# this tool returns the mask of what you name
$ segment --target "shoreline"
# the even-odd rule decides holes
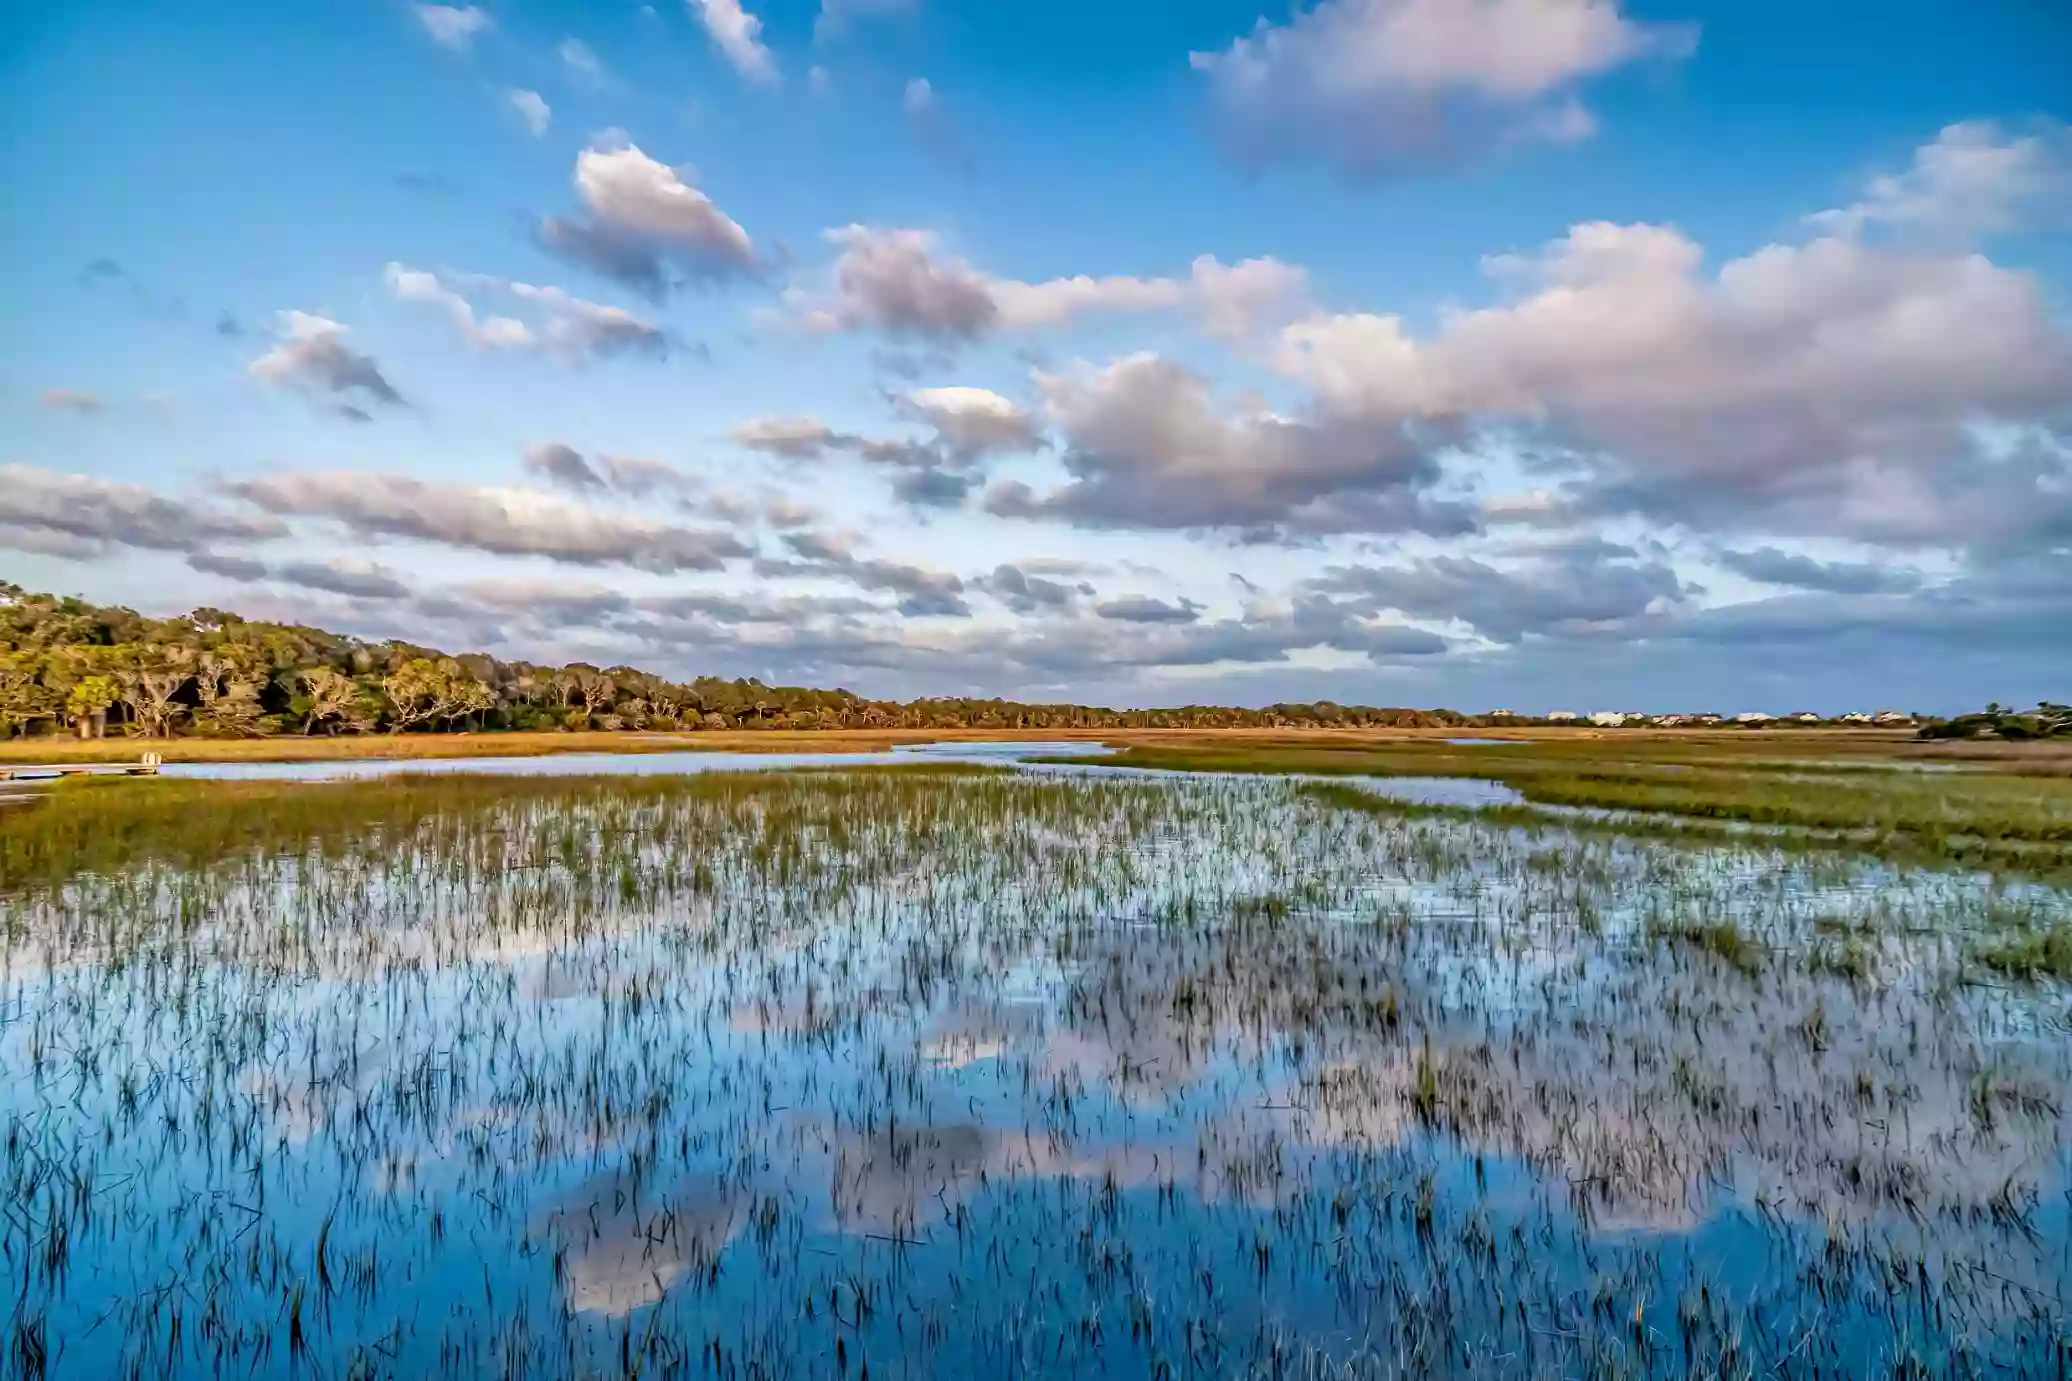
[[[1792,746],[1877,752],[1916,743],[1911,734],[1887,730],[1835,729],[1760,730],[1555,728],[1445,728],[995,728],[669,731],[498,731],[478,733],[387,734],[219,739],[197,737],[80,739],[56,735],[0,741],[0,766],[128,762],[152,751],[168,762],[283,762],[376,759],[507,757],[589,753],[730,752],[869,752],[930,743],[1037,741],[1099,741],[1120,747],[1227,744],[1307,746],[1429,745],[1448,748],[1467,735],[1494,745],[1673,743],[1720,749]]]

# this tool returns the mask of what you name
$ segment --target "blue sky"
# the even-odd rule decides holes
[[[1128,703],[1310,699],[1514,708],[1953,708],[2062,695],[2072,674],[2071,142],[2064,91],[2072,18],[2045,4],[1620,4],[1613,0],[1321,0],[1321,4],[951,5],[944,0],[731,0],[453,5],[53,4],[0,22],[0,130],[11,168],[0,298],[0,577],[165,614],[205,604],[454,647],[846,686],[874,695],[991,694]]]

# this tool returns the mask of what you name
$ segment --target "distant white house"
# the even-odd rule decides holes
[[[1857,711],[1845,713],[1839,717],[1840,722],[1855,724],[1868,724],[1874,722],[1870,713]]]
[[[1620,727],[1626,723],[1629,716],[1623,712],[1607,711],[1599,711],[1589,714],[1589,723],[1601,727]]]
[[[1515,717],[1515,713],[1511,710],[1507,709],[1496,709],[1487,712],[1486,717],[1493,718],[1508,718]]]
[[[1877,712],[1873,717],[1873,722],[1877,724],[1909,724],[1913,722],[1913,716],[1904,712],[1889,709]]]
[[[1764,723],[1771,721],[1776,717],[1764,712],[1752,711],[1738,713],[1732,717],[1734,722],[1743,724]]]
[[[1791,716],[1794,721],[1809,724],[1821,722],[1823,717],[1817,713],[1808,711],[1809,712],[1800,712]]]
[[[1580,716],[1575,712],[1566,710],[1558,710],[1549,713],[1545,716],[1547,720],[1557,722],[1570,722],[1578,720]]]

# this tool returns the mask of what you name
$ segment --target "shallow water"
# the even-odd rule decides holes
[[[1004,776],[747,775],[472,784],[405,812],[406,781],[342,786],[330,818],[307,824],[256,803],[246,841],[194,859],[178,817],[137,824],[131,865],[0,900],[0,1138],[9,1189],[0,1260],[10,1279],[10,1373],[70,1376],[1317,1376],[2058,1375],[2065,1365],[2072,1001],[2062,988],[1979,985],[1965,954],[1977,935],[2072,913],[2063,891],[1742,849],[1707,851],[1341,810],[1286,779],[1118,776],[1065,769]]]
[[[341,759],[309,762],[217,762],[169,763],[159,768],[162,776],[187,779],[309,781],[351,780],[410,773],[554,776],[603,775],[649,776],[832,766],[898,765],[918,761],[1008,763],[1035,756],[1096,756],[1113,751],[1107,745],[1082,741],[1006,742],[949,742],[903,746],[880,752],[827,753],[695,751],[639,753],[564,753],[503,757]]]

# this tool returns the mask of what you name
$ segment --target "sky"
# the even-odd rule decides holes
[[[991,695],[1125,706],[1318,700],[1485,710],[1954,711],[2072,693],[2072,10],[2041,0],[1734,0],[1140,0],[653,0],[305,0],[57,1],[0,15],[0,253],[0,579],[166,616],[202,606],[459,650],[835,687],[879,697]]]

